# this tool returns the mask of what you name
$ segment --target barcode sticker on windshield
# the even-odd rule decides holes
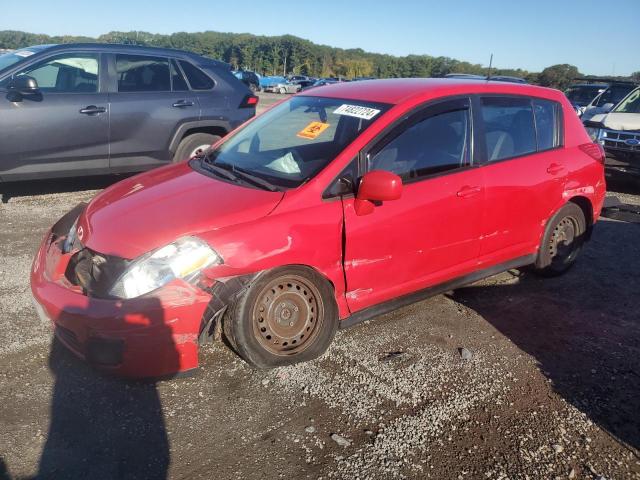
[[[351,116],[354,117],[369,120],[376,116],[380,111],[380,110],[368,107],[361,106],[355,105],[344,104],[339,107],[333,112],[334,114]]]

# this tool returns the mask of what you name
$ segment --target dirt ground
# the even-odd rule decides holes
[[[471,286],[441,295],[340,332],[327,354],[314,362],[268,371],[253,371],[221,343],[203,347],[200,368],[194,376],[153,383],[127,382],[96,373],[52,341],[50,325],[40,322],[32,306],[28,278],[31,260],[44,231],[66,211],[116,180],[110,177],[5,187],[0,211],[0,480],[30,478],[74,479],[159,478],[186,479],[427,479],[640,479],[640,223],[602,218],[575,268],[562,278],[542,279],[515,270]],[[640,198],[631,187],[611,185],[610,201],[640,205]],[[263,107],[278,95],[264,95]]]

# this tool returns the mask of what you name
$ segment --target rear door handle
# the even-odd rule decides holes
[[[481,191],[481,187],[479,186],[464,186],[455,194],[459,197],[464,198],[471,197],[480,193]]]
[[[90,105],[79,110],[79,113],[87,115],[94,115],[107,112],[105,107],[98,107],[94,105]]]
[[[177,108],[188,107],[193,106],[195,102],[183,100],[178,100],[180,101],[175,102],[172,106]]]
[[[548,166],[547,170],[546,170],[548,174],[555,175],[561,173],[565,169],[563,165],[553,163]]]

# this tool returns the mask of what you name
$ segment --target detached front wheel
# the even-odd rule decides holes
[[[223,323],[225,335],[237,353],[250,364],[258,368],[268,368],[292,364],[313,359],[321,355],[328,348],[337,330],[339,319],[332,288],[326,280],[310,268],[299,266],[278,268],[259,275],[242,296],[236,300],[227,313]]]

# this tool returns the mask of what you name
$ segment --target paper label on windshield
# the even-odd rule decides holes
[[[26,50],[27,51],[20,51],[14,52],[14,55],[22,57],[28,57],[34,54],[34,52]]]
[[[307,125],[304,129],[297,133],[298,137],[310,139],[315,139],[330,126],[330,124],[316,121],[313,121]]]
[[[343,115],[369,120],[376,116],[380,111],[380,110],[368,107],[354,105],[344,104],[339,107],[333,112],[334,114]]]

